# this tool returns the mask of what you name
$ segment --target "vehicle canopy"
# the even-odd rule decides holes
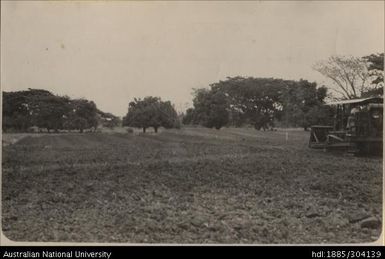
[[[370,97],[368,98],[354,99],[338,101],[326,103],[326,105],[341,105],[354,104],[363,105],[371,103],[383,103],[383,97]]]

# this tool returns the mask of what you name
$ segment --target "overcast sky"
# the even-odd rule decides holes
[[[326,84],[322,76],[311,69],[313,63],[335,54],[361,56],[384,51],[384,2],[353,1],[317,2],[172,2],[75,2],[1,1],[1,86],[4,92],[32,88],[46,89],[58,94],[78,98],[82,97],[94,101],[101,110],[121,116],[125,114],[130,100],[148,95],[159,96],[174,103],[179,111],[190,105],[192,88],[205,87],[229,76],[271,77],[297,80],[301,78]]]

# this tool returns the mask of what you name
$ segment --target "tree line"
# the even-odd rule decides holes
[[[119,125],[140,128],[145,132],[147,128],[153,127],[156,133],[160,127],[169,128],[180,128],[182,124],[201,125],[205,127],[219,129],[225,126],[233,126],[238,127],[250,125],[259,130],[273,129],[275,127],[302,127],[306,130],[310,125],[321,124],[326,125],[331,123],[331,111],[329,107],[324,105],[326,98],[343,99],[350,99],[383,95],[384,79],[384,53],[359,58],[346,56],[333,56],[326,60],[318,62],[312,67],[331,81],[329,87],[319,86],[314,82],[300,79],[299,81],[271,78],[237,77],[229,77],[225,80],[210,84],[208,88],[193,89],[193,107],[186,110],[181,116],[177,114],[173,104],[158,97],[149,96],[142,99],[136,98],[128,104],[128,111],[122,120],[113,114],[100,111],[93,102],[85,99],[71,99],[66,96],[55,95],[48,91],[39,89],[31,89],[27,91],[9,92],[3,92],[3,130],[26,131],[32,127],[37,127],[48,131],[75,130],[82,132],[86,129],[94,130],[100,125],[112,128]]]
[[[329,118],[329,112],[328,107],[323,105],[327,92],[326,86],[317,88],[316,83],[312,83],[305,80],[296,81],[270,78],[234,77],[210,85],[210,89],[203,88],[194,90],[193,108],[187,110],[183,120],[183,124],[198,124],[206,127],[219,129],[224,126],[234,126],[238,127],[246,125],[252,125],[256,129],[271,129],[277,124],[287,127],[304,127],[306,130],[311,124],[322,123],[327,123]]]
[[[48,91],[40,89],[30,89],[25,91],[3,92],[3,123],[2,125],[3,131],[15,131],[22,132],[29,131],[32,127],[36,127],[40,129],[45,129],[49,132],[53,131],[57,132],[60,130],[77,130],[82,132],[86,129],[90,129],[95,130],[98,125],[102,124],[108,127],[112,127],[117,126],[120,122],[119,118],[109,113],[105,113],[97,109],[95,102],[84,99],[71,99],[67,96],[61,96],[55,95]]]

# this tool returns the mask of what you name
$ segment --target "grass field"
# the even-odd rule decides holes
[[[5,235],[11,240],[18,241],[128,242],[135,243],[344,243],[371,242],[378,239],[381,232],[381,225],[362,227],[362,220],[369,217],[376,217],[382,221],[382,158],[357,157],[347,154],[334,154],[307,148],[309,132],[289,131],[287,140],[284,131],[260,132],[250,129],[223,129],[219,131],[199,128],[185,128],[180,130],[169,130],[156,134],[93,133],[85,134],[67,134],[24,136],[16,141],[3,143],[2,178],[2,227]],[[4,135],[3,139],[12,139],[12,136]]]

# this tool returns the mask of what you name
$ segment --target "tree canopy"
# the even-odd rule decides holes
[[[98,110],[94,102],[83,99],[76,99],[72,100],[66,96],[57,96],[48,91],[39,89],[30,89],[26,91],[3,92],[3,130],[9,130],[24,131],[33,126],[44,129],[57,131],[65,129],[68,130],[78,130],[82,133],[84,129],[91,128],[96,128],[98,124],[97,116]]]
[[[128,126],[142,128],[145,133],[147,128],[152,127],[154,128],[155,132],[157,132],[159,127],[169,128],[173,128],[178,127],[178,118],[177,113],[174,108],[170,101],[162,101],[161,98],[157,97],[148,96],[143,99],[139,99],[135,98],[132,102],[129,103],[128,111],[126,115],[123,119],[123,125]]]
[[[211,127],[219,128],[226,125],[239,126],[246,124],[252,125],[257,129],[263,129],[272,128],[276,122],[285,123],[285,126],[300,126],[306,129],[311,122],[307,114],[311,112],[313,115],[312,120],[316,120],[313,117],[320,118],[328,115],[319,113],[327,113],[323,108],[313,108],[321,106],[327,93],[326,87],[317,87],[316,83],[311,83],[305,80],[295,81],[270,78],[234,77],[210,85],[210,89],[198,89],[194,91],[193,108],[188,109],[183,120],[184,124],[199,124],[206,127]]]
[[[335,95],[336,99],[353,99],[357,98],[383,94],[383,86],[384,78],[383,74],[384,54],[374,54],[364,57],[340,56],[331,56],[329,59],[317,62],[312,68],[317,71],[330,80],[331,84],[329,88]]]
[[[98,124],[100,124],[104,126],[105,127],[112,129],[114,128],[122,125],[122,121],[119,117],[114,115],[110,113],[106,113],[99,110],[98,111]]]
[[[66,129],[75,129],[81,132],[85,129],[90,128],[96,128],[98,125],[97,114],[98,110],[94,102],[83,99],[76,99],[70,101],[71,110],[65,115],[65,121]]]
[[[193,103],[194,105],[194,109],[190,109],[186,111],[186,115],[184,119],[184,123],[200,124],[206,127],[219,129],[228,123],[229,115],[227,99],[226,95],[222,92],[217,90],[199,89],[194,89],[194,98]]]

